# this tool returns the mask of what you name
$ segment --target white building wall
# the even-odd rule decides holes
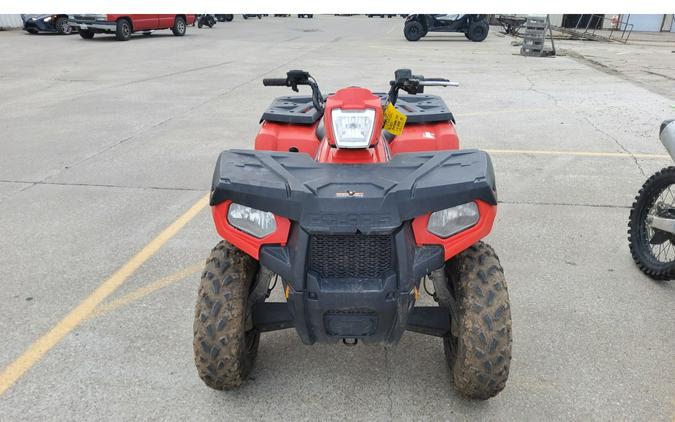
[[[21,15],[17,14],[0,14],[0,29],[5,29],[22,28],[23,24],[21,17]]]

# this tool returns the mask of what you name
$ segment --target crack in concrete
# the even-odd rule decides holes
[[[618,77],[635,85],[643,88],[664,98],[668,99],[669,102],[673,99],[669,97],[660,89],[651,85],[631,77],[625,73],[574,51],[565,49],[565,54],[578,62],[586,65],[607,74]],[[656,74],[662,77],[665,75]],[[666,79],[670,79],[667,76]]]
[[[644,69],[642,69],[642,72],[653,75],[657,76],[673,81],[675,81],[675,78],[659,73]]]
[[[600,133],[604,135],[610,139],[622,150],[630,156],[636,165],[642,175],[646,177],[646,173],[640,164],[636,156],[629,150],[616,138],[607,132],[601,129],[585,115],[582,115],[583,119],[591,125],[595,130],[595,131]]]
[[[536,88],[535,82],[526,74],[519,69],[518,68],[517,73],[518,73],[527,80],[530,85],[526,90],[537,93],[544,96],[550,100],[554,103],[555,107],[559,107],[558,99],[556,97],[549,93]]]
[[[0,183],[30,184],[31,186],[25,188],[21,191],[25,190],[36,185],[47,185],[66,186],[89,187],[112,188],[126,189],[143,190],[152,190],[175,191],[206,192],[204,191],[206,190],[197,188],[173,187],[151,186],[133,186],[109,184],[83,183],[54,182],[42,181],[5,180],[5,179],[0,179]]]

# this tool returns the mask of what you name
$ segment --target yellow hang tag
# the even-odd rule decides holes
[[[405,125],[407,118],[407,116],[399,111],[389,102],[384,112],[384,124],[383,128],[389,132],[397,136],[401,134]]]

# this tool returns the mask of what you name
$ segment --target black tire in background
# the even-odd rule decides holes
[[[445,272],[449,289],[455,300],[458,316],[456,336],[451,334],[444,339],[444,347],[447,364],[451,370],[455,387],[460,393],[469,398],[483,400],[493,397],[504,389],[509,373],[512,350],[512,325],[509,298],[504,274],[498,258],[493,249],[483,242],[479,242],[446,262]]]
[[[60,17],[56,19],[55,25],[56,29],[59,34],[64,35],[68,35],[72,34],[73,30],[73,28],[67,24],[68,20],[66,17]]]
[[[409,41],[416,41],[423,37],[425,33],[423,25],[417,21],[410,21],[405,24],[404,29],[404,34],[405,38]]]
[[[84,39],[91,39],[93,38],[95,34],[94,32],[90,30],[80,29],[78,32],[81,38],[82,37]]]
[[[119,19],[117,22],[116,32],[116,36],[117,40],[122,41],[127,41],[131,38],[132,30],[131,23],[126,19]]]
[[[174,35],[177,36],[184,36],[186,32],[187,25],[185,19],[181,16],[177,16],[175,19],[173,27],[171,29]]]
[[[202,276],[195,310],[193,347],[198,374],[205,384],[216,390],[228,390],[238,387],[247,379],[257,355],[260,333],[254,328],[247,330],[247,318],[250,314],[248,304],[250,290],[259,270],[259,263],[248,255],[225,241],[221,241],[212,251],[208,259]]]
[[[667,262],[660,261],[654,254],[650,246],[650,240],[648,236],[646,220],[649,212],[661,194],[675,184],[675,167],[667,167],[652,175],[642,186],[631,208],[628,225],[628,233],[629,249],[634,261],[643,273],[655,280],[670,280],[675,279],[675,261]],[[673,243],[670,239],[665,241]],[[670,246],[675,247],[675,243]]]
[[[489,26],[486,21],[480,20],[482,21],[475,21],[470,23],[468,30],[466,34],[468,39],[474,42],[480,42],[486,39],[489,31]]]
[[[227,22],[229,22],[233,20],[233,15],[229,14],[227,16],[226,14],[224,20]]]

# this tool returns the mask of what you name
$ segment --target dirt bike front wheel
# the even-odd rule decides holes
[[[633,259],[641,271],[650,277],[657,280],[666,280],[675,279],[675,234],[651,226],[655,218],[675,219],[675,167],[667,167],[650,177],[643,185],[635,199],[630,212],[628,227],[628,234],[629,248]]]

